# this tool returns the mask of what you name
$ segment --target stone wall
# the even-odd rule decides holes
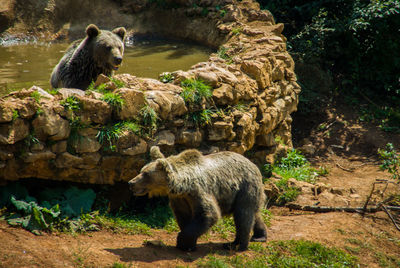
[[[180,70],[169,74],[173,78],[168,84],[152,79],[136,77],[131,74],[121,74],[113,77],[125,85],[119,88],[107,77],[100,77],[96,83],[124,100],[122,107],[105,101],[103,93],[70,89],[60,89],[52,95],[38,87],[11,93],[0,100],[0,180],[17,180],[23,178],[38,178],[100,184],[111,184],[117,181],[129,181],[148,160],[148,151],[151,145],[159,145],[167,155],[189,148],[198,148],[206,153],[222,150],[229,150],[244,154],[261,165],[270,160],[282,143],[291,146],[291,113],[296,110],[300,89],[294,73],[294,62],[286,50],[286,39],[281,33],[284,25],[275,23],[269,11],[261,11],[255,1],[196,1],[195,7],[192,1],[165,1],[173,5],[173,9],[163,9],[156,6],[144,6],[136,10],[135,20],[145,23],[154,14],[156,19],[147,23],[146,31],[162,33],[170,36],[195,40],[220,48],[218,53],[212,54],[207,62],[201,62],[184,71]],[[202,97],[195,102],[184,101],[182,82],[202,80],[211,87],[212,97]],[[127,11],[129,1],[121,1],[120,8]],[[153,110],[157,115],[157,122],[151,114]]]

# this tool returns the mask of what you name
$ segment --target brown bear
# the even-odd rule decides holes
[[[78,40],[72,43],[58,64],[54,68],[51,77],[50,83],[53,88],[59,88],[63,87],[70,88],[86,89],[92,81],[97,79],[98,75],[103,74],[107,76],[112,75],[113,71],[118,69],[122,61],[124,50],[124,42],[126,31],[124,27],[115,28],[113,31],[101,30],[94,24],[89,24],[86,29],[87,36],[82,40]]]
[[[169,197],[170,204],[181,231],[177,238],[177,248],[187,251],[195,250],[198,237],[205,233],[223,215],[233,214],[236,230],[235,240],[231,243],[224,244],[224,248],[229,249],[247,250],[250,238],[250,233],[253,228],[252,241],[266,241],[267,233],[260,212],[265,200],[262,176],[257,166],[242,155],[232,152],[221,152],[203,156],[198,150],[192,149],[184,151],[177,155],[164,158],[158,147],[153,146],[150,151],[153,161],[143,167],[139,175],[129,181],[130,188],[136,196],[148,195],[150,196],[165,195]]]

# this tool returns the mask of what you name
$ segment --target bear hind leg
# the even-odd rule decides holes
[[[262,219],[260,212],[257,212],[255,216],[255,220],[253,230],[253,237],[252,235],[251,241],[258,242],[265,242],[267,239],[267,232],[266,227]]]
[[[250,232],[253,226],[254,220],[254,215],[252,212],[242,208],[238,208],[234,213],[234,220],[236,228],[236,235],[235,240],[231,243],[227,243],[223,245],[225,249],[236,249],[236,247],[238,247],[238,251],[244,251],[248,249],[248,246],[250,238]]]

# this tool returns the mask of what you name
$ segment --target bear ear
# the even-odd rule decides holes
[[[87,26],[86,31],[88,37],[92,38],[98,36],[100,32],[99,28],[95,25],[93,24],[91,24]]]
[[[150,149],[150,156],[153,161],[158,159],[165,158],[163,154],[161,152],[159,147],[157,146],[152,146]]]
[[[124,41],[126,34],[126,29],[124,27],[120,27],[118,28],[114,28],[116,29],[112,30],[112,32],[120,37],[122,41]]]
[[[158,167],[159,167],[167,173],[169,175],[166,177],[170,177],[173,173],[174,174],[173,168],[170,163],[169,163],[167,159],[163,158],[161,159],[157,159],[156,162]]]

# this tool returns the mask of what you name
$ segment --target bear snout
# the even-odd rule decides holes
[[[119,57],[114,57],[114,62],[116,65],[120,65],[122,61],[122,57],[121,57],[117,56]]]

